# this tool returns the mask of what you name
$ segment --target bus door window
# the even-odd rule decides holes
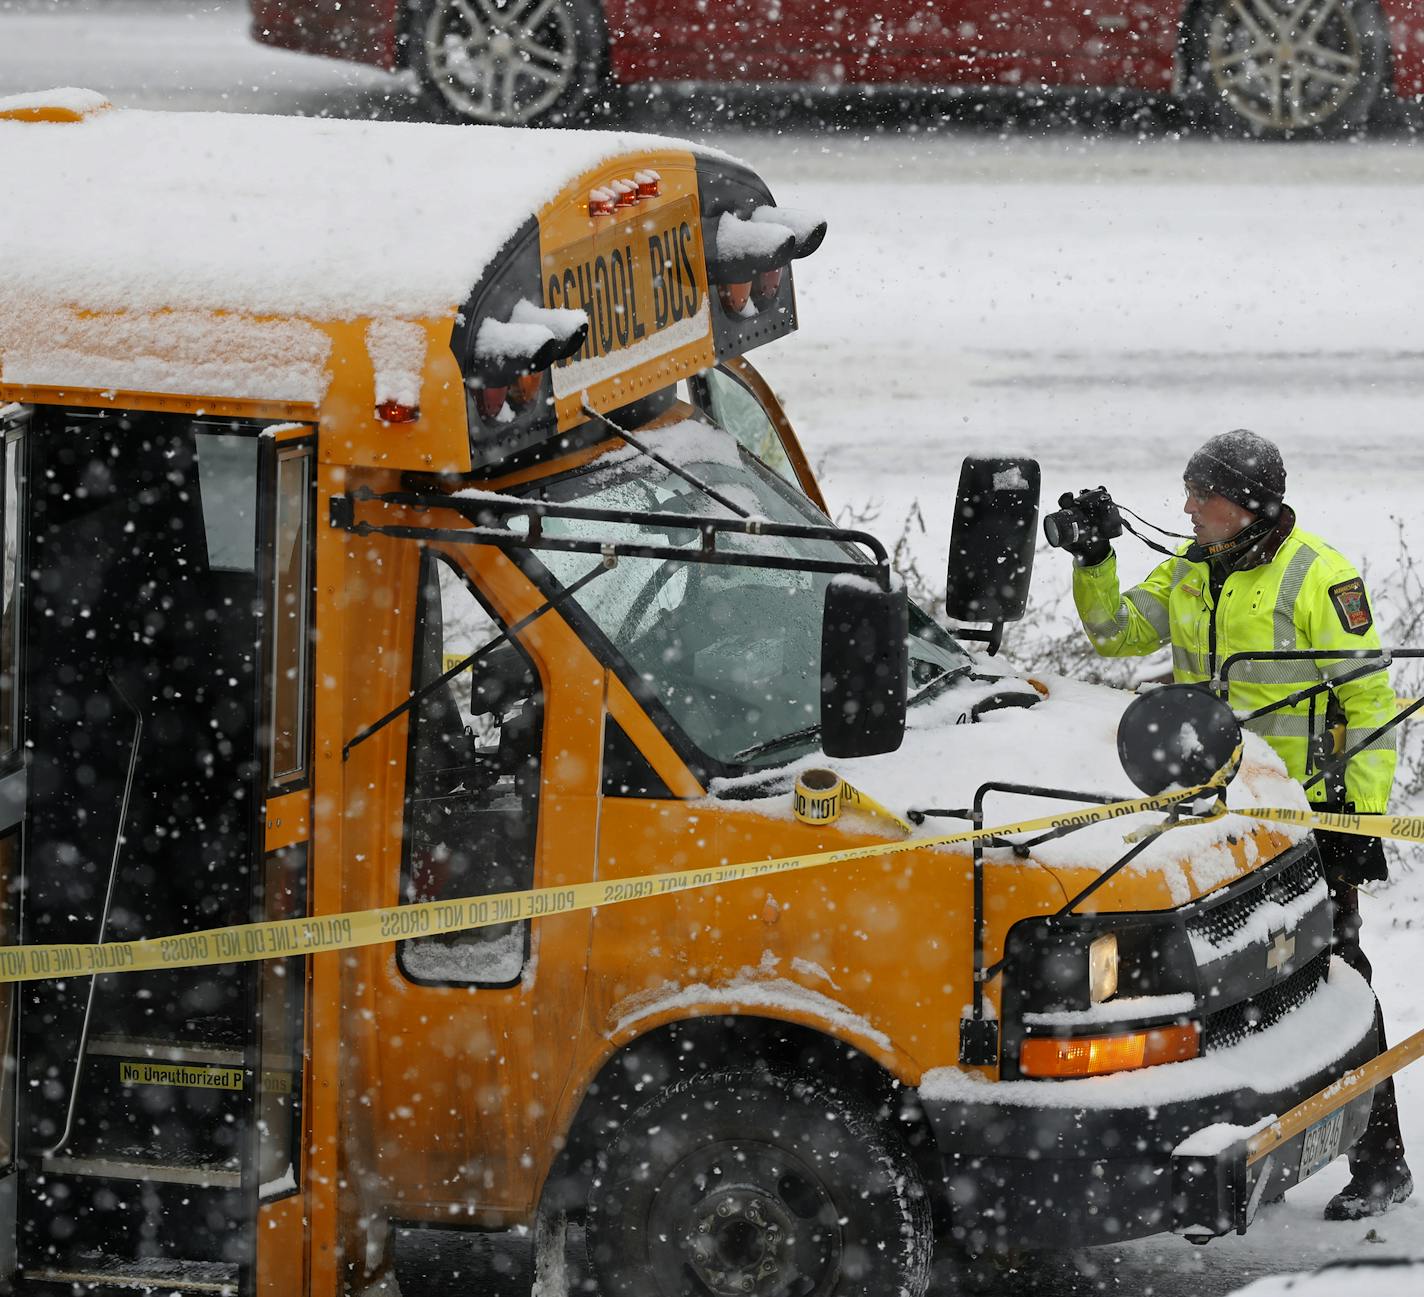
[[[543,723],[543,689],[533,664],[518,644],[505,641],[425,699],[412,716],[406,854],[401,896],[404,903],[461,898],[530,888],[533,878]],[[449,560],[427,552],[423,560],[414,660],[417,690],[497,636],[502,629]],[[400,943],[399,963],[407,976],[421,982],[508,986],[518,981],[528,955],[528,923],[499,924],[450,935],[419,937]]]
[[[268,759],[271,784],[284,786],[298,783],[305,777],[307,759],[310,592],[309,579],[311,447],[303,446],[285,447],[278,452],[274,517],[275,532],[272,577]]]
[[[207,551],[209,571],[254,573],[256,569],[256,501],[254,487],[257,475],[258,443],[254,437],[207,431],[200,425],[195,425],[198,472],[203,511],[204,539]]]
[[[265,579],[267,592],[265,736],[268,824],[262,875],[262,918],[271,922],[307,915],[308,842],[303,813],[295,807],[307,794],[295,791],[307,774],[311,582],[311,444],[306,441],[277,445],[274,468],[267,466],[270,491],[266,525],[271,547]],[[263,961],[260,966],[260,1070],[258,1104],[258,1178],[262,1203],[296,1192],[300,1179],[301,1111],[307,965],[303,955]]]

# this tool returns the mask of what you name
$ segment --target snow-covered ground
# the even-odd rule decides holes
[[[1176,527],[1182,463],[1206,435],[1244,424],[1281,443],[1300,520],[1367,567],[1388,637],[1390,610],[1381,596],[1398,566],[1400,537],[1424,552],[1424,437],[1419,430],[1424,403],[1424,148],[1406,133],[1364,143],[1271,147],[1179,138],[1150,117],[1144,134],[1093,135],[1061,125],[1040,136],[1013,125],[1006,134],[914,110],[897,134],[872,117],[840,113],[833,131],[805,121],[749,127],[694,101],[669,113],[665,99],[636,107],[629,125],[658,130],[692,130],[760,167],[784,204],[819,209],[832,220],[825,247],[797,270],[802,334],[755,357],[786,401],[835,507],[880,506],[879,529],[895,534],[915,501],[930,528],[915,544],[928,570],[942,572],[958,460],[965,452],[1019,450],[1043,461],[1046,497],[1100,482],[1148,518]],[[415,112],[405,83],[374,71],[265,49],[247,40],[245,7],[234,0],[0,0],[0,95],[57,84],[93,86],[123,105],[409,117]],[[1424,1253],[1424,1195],[1375,1224],[1323,1224],[1319,1209],[1346,1177],[1342,1162],[1264,1212],[1249,1235],[1194,1248],[1172,1237],[1043,1262],[997,1281],[1002,1293],[1224,1294],[1248,1280],[1336,1259]],[[1394,1038],[1424,1026],[1424,988],[1414,976],[1424,918],[1424,856],[1416,855],[1365,900],[1365,939]],[[1404,1130],[1424,1172],[1424,1064],[1401,1078]],[[1042,605],[1067,588],[1068,560],[1054,553],[1041,562],[1035,585]],[[1146,571],[1154,557],[1129,539],[1118,548],[1126,574]],[[1354,1270],[1331,1293],[1373,1291]]]

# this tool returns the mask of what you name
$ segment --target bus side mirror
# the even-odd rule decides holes
[[[1034,558],[1040,490],[1040,471],[1037,461],[1024,458],[964,458],[955,507],[949,559],[946,614],[959,621],[992,623],[989,629],[959,628],[954,633],[960,637],[987,640],[990,654],[998,650],[1004,623],[1022,618],[1027,602]]]
[[[825,593],[821,656],[821,736],[823,751],[830,757],[866,756],[896,750],[902,741],[905,723],[908,674],[908,602],[903,588],[885,591],[870,577],[843,575],[831,578]]]
[[[1135,698],[1124,711],[1119,722],[1117,738],[1119,757],[1129,780],[1151,797],[1174,788],[1201,786],[1226,771],[1223,780],[1228,782],[1241,758],[1242,728],[1231,707],[1198,684],[1174,684],[1151,690]]]

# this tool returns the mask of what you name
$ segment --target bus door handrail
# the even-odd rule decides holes
[[[144,726],[142,711],[126,693],[115,674],[110,671],[108,678],[121,700],[134,713],[135,723],[129,766],[123,792],[112,854],[110,871],[95,944],[103,944],[114,897],[118,867],[123,844]],[[97,973],[90,977],[83,1020],[75,1060],[75,1065],[64,1129],[58,1141],[44,1152],[45,1157],[54,1157],[64,1149],[72,1137],[82,1071],[93,1013],[98,977]]]

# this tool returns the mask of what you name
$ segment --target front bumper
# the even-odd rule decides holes
[[[1173,1201],[1172,1151],[1190,1134],[1219,1123],[1245,1127],[1286,1111],[1377,1053],[1374,995],[1362,978],[1338,959],[1331,962],[1329,978],[1310,999],[1273,1026],[1231,1046],[1188,1061],[1104,1077],[1075,1080],[991,1082],[950,1067],[927,1072],[918,1097],[938,1140],[955,1233],[977,1245],[1056,1248],[1119,1241],[1172,1229],[1179,1213]],[[1367,1123],[1373,1091],[1366,1090],[1345,1109],[1340,1151],[1355,1143]],[[1281,1170],[1265,1196],[1294,1181],[1294,1170]]]

